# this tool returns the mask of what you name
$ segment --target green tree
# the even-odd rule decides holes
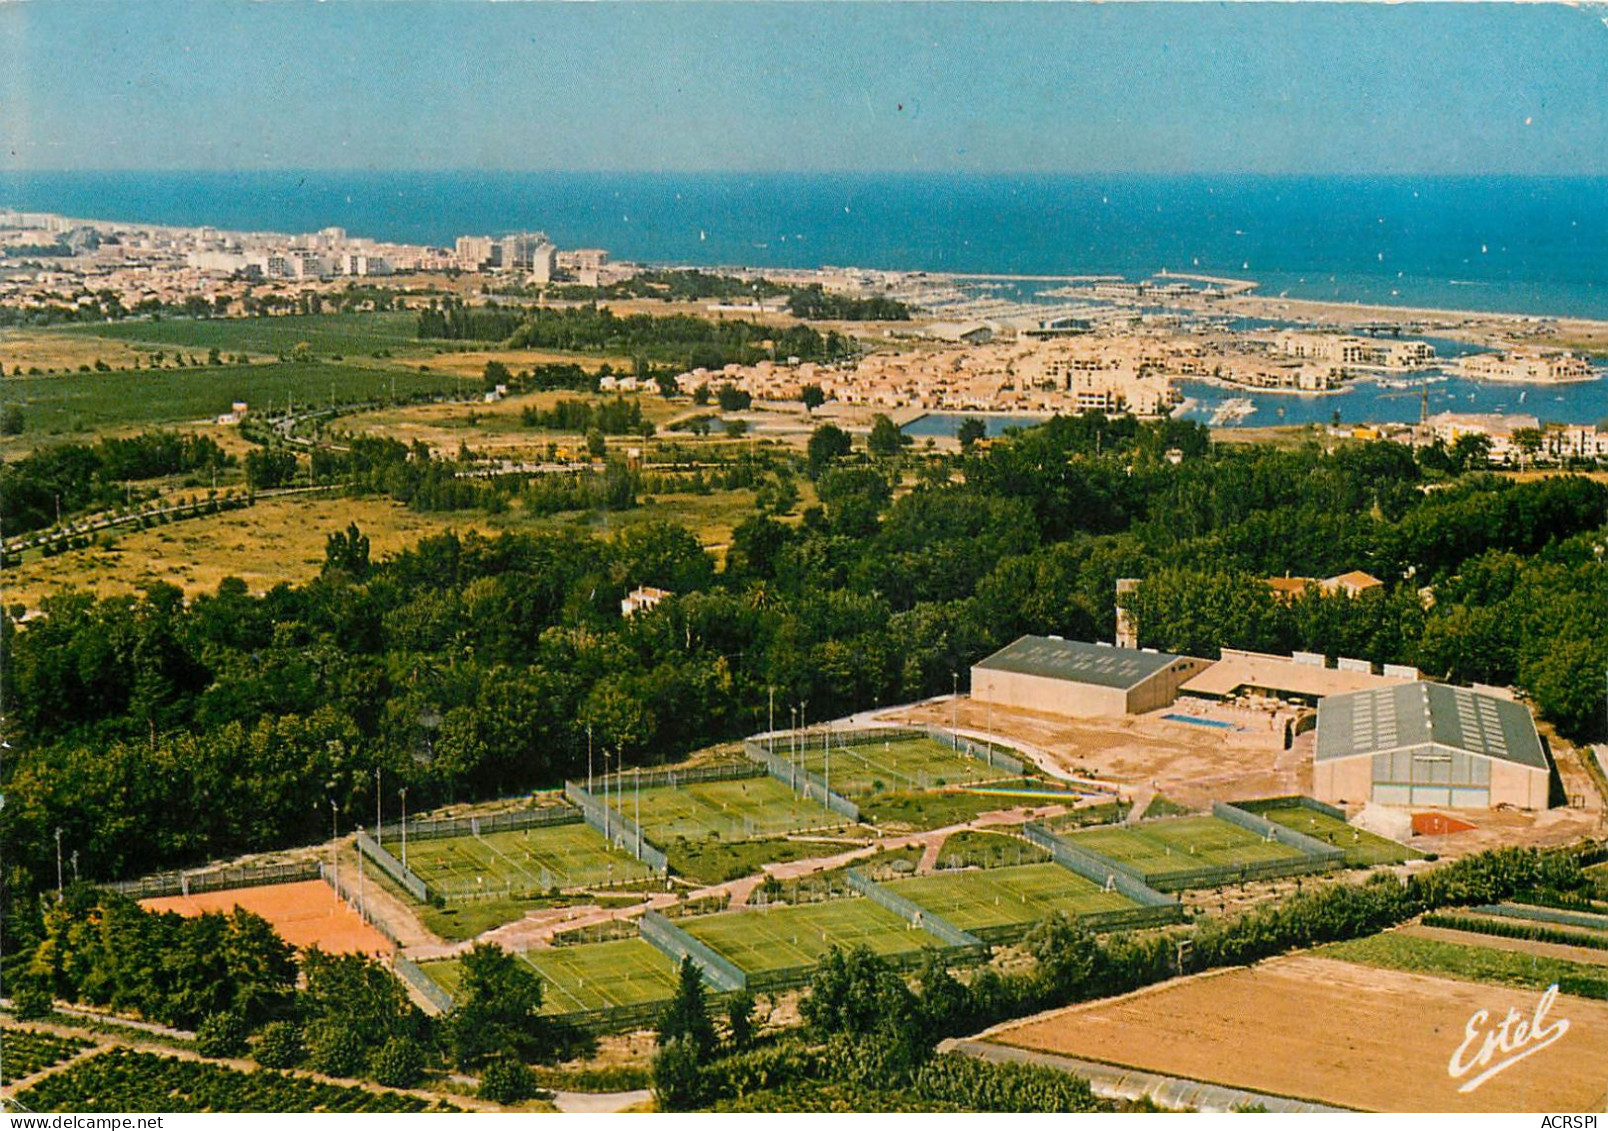
[[[754,996],[748,989],[744,988],[731,995],[727,1002],[726,1013],[728,1040],[733,1051],[745,1051],[753,1044],[756,1007]]]
[[[708,1085],[702,1065],[703,1059],[695,1041],[685,1037],[663,1038],[661,1033],[661,1041],[652,1061],[653,1090],[657,1107],[663,1111],[690,1111],[704,1103],[708,1094]]]
[[[820,386],[816,384],[806,384],[801,389],[800,398],[805,407],[807,412],[812,412],[826,402],[826,395]]]
[[[966,417],[957,428],[957,437],[963,451],[970,451],[976,443],[985,438],[987,431],[985,422],[979,418],[973,417]]]
[[[607,451],[607,445],[604,432],[599,428],[593,428],[587,431],[585,438],[589,455],[595,459],[603,457]]]
[[[716,1045],[715,1029],[709,1014],[701,972],[690,957],[685,957],[679,965],[676,991],[660,1015],[658,1022],[658,1036],[661,1047],[672,1041],[679,1039],[686,1041],[695,1051],[700,1063],[708,1059]]]
[[[359,581],[368,575],[370,567],[370,542],[355,523],[351,523],[345,532],[333,532],[327,536],[323,573],[342,572]]]
[[[22,434],[25,429],[25,418],[23,409],[19,404],[11,403],[0,409],[0,435],[14,436]]]
[[[504,1054],[522,1062],[542,1054],[550,1045],[549,1025],[541,1015],[542,982],[529,966],[494,943],[479,942],[462,957],[459,1002],[448,1022],[454,1060],[462,1070],[471,1071]]]
[[[902,441],[902,436],[898,428],[887,415],[878,413],[874,418],[868,442],[868,448],[873,456],[888,457],[898,454]]]
[[[852,440],[848,433],[835,425],[828,423],[817,427],[811,435],[807,444],[807,473],[812,480],[817,478],[833,461],[847,455],[852,449]]]

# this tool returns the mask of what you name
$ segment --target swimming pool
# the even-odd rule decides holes
[[[1184,714],[1170,713],[1163,715],[1165,719],[1218,729],[1240,729],[1235,723],[1223,721],[1196,717]]]

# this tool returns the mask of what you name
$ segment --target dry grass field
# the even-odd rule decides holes
[[[37,330],[0,330],[0,365],[6,375],[12,374],[19,366],[25,371],[35,368],[45,371],[77,371],[80,365],[93,366],[97,359],[115,368],[132,366],[137,358],[142,360],[145,352],[126,342]]]
[[[1181,979],[1126,996],[1062,1010],[990,1032],[989,1041],[1202,1081],[1371,1111],[1416,1112],[1600,1110],[1608,1083],[1608,1002],[1560,996],[1544,1019],[1544,1029],[1566,1019],[1569,1028],[1552,1045],[1526,1045],[1532,1052],[1470,1091],[1462,1091],[1484,1068],[1453,1076],[1449,1070],[1476,1012],[1486,1011],[1482,1032],[1494,1030],[1511,1008],[1522,1018],[1534,1018],[1540,996],[1534,991],[1369,968],[1324,958],[1296,956],[1220,973]],[[1485,1067],[1507,1059],[1499,1052]],[[1462,1062],[1478,1054],[1478,1042]]]
[[[320,879],[293,883],[233,889],[143,900],[140,906],[154,912],[172,911],[188,917],[210,911],[227,913],[238,907],[264,917],[287,942],[300,949],[315,945],[330,954],[359,953],[387,956],[393,949],[388,940],[365,922]]]
[[[219,582],[232,575],[241,578],[253,592],[264,592],[279,582],[301,582],[316,576],[322,566],[326,536],[355,521],[369,538],[375,559],[415,544],[421,537],[447,529],[467,530],[478,525],[470,515],[420,515],[386,499],[308,496],[264,500],[249,508],[149,529],[120,532],[113,547],[74,550],[52,558],[33,558],[7,570],[5,581],[6,602],[36,608],[43,597],[73,586],[105,595],[132,593],[157,580],[177,585],[189,596],[215,591]]]

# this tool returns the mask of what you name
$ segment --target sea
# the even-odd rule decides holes
[[[543,229],[562,247],[603,247],[616,258],[656,264],[808,268],[839,266],[1000,275],[1118,275],[1140,279],[1161,270],[1256,279],[1261,295],[1608,320],[1608,177],[1280,176],[564,173],[265,171],[197,172],[0,172],[0,206],[85,217],[256,231],[304,232],[334,225],[379,240],[449,246],[458,235]],[[1360,389],[1342,398],[1276,396],[1286,422],[1332,419],[1335,401],[1346,421],[1362,421],[1389,402]],[[1588,423],[1608,417],[1608,381],[1547,391],[1550,403]],[[1490,386],[1468,389],[1447,384],[1444,401],[1472,411],[1494,411],[1518,396]],[[1257,411],[1245,424],[1274,423],[1269,396],[1255,396]],[[1186,390],[1209,413],[1216,391]]]

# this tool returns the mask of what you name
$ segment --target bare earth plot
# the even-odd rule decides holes
[[[300,949],[315,945],[330,954],[358,953],[386,955],[394,949],[386,938],[366,923],[320,879],[292,883],[250,887],[143,900],[140,905],[152,912],[172,911],[188,917],[210,912],[230,913],[236,906],[265,918],[286,942]]]
[[[1095,719],[1077,719],[987,705],[963,699],[957,707],[948,701],[924,704],[887,717],[948,727],[956,714],[962,730],[990,731],[1008,742],[1013,740],[1048,752],[1054,763],[1066,771],[1127,786],[1154,786],[1168,797],[1191,808],[1205,808],[1214,800],[1310,792],[1311,734],[1300,736],[1293,751],[1283,751],[1282,720],[1272,729],[1266,716],[1243,713],[1244,730],[1217,730],[1164,719],[1162,713]]]
[[[1449,1070],[1476,1012],[1486,1011],[1481,1033],[1495,1029],[1511,1007],[1522,1018],[1534,1017],[1539,999],[1537,992],[1370,968],[1304,954],[1227,972],[1181,979],[1123,997],[1062,1010],[986,1034],[991,1042],[1119,1065],[1167,1075],[1372,1111],[1598,1111],[1608,1090],[1608,1003],[1559,996],[1543,1020],[1543,1029],[1570,1022],[1561,1036],[1465,1092],[1458,1090],[1485,1070],[1480,1066],[1456,1078]],[[1484,1067],[1509,1059],[1499,1052]],[[1471,1059],[1481,1046],[1477,1043],[1462,1059]]]

